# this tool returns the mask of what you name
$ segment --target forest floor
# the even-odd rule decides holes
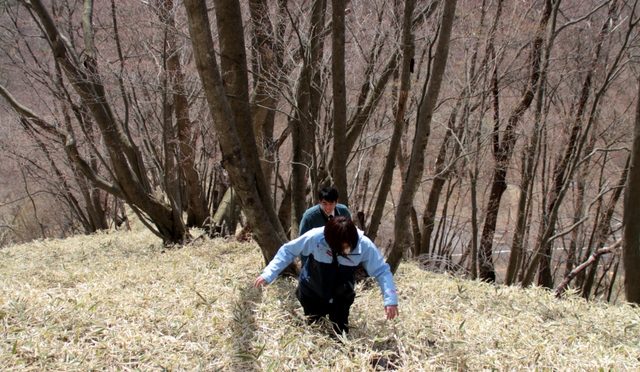
[[[0,370],[275,370],[454,370],[504,369],[640,370],[640,310],[631,306],[590,303],[571,293],[561,300],[541,288],[525,289],[485,284],[421,270],[414,262],[403,262],[396,276],[400,297],[400,318],[386,322],[380,292],[375,283],[360,285],[351,314],[351,333],[346,337],[332,337],[326,324],[307,326],[294,294],[295,279],[281,278],[262,291],[250,286],[263,265],[258,247],[252,243],[202,239],[181,249],[167,249],[149,232],[116,232],[54,240],[45,240],[0,249]]]

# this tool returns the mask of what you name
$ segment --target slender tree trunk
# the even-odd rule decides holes
[[[640,182],[640,79],[638,79],[638,87],[633,138],[630,168],[627,186],[625,192],[623,222],[624,226],[623,245],[623,263],[625,272],[624,279],[624,285],[626,298],[629,303],[640,304],[640,226],[639,222],[640,218]]]
[[[555,233],[555,228],[558,208],[564,197],[567,183],[571,182],[575,167],[571,163],[579,154],[578,150],[582,144],[579,137],[583,128],[583,116],[591,90],[593,75],[600,57],[603,42],[610,22],[610,18],[615,7],[615,0],[610,7],[609,16],[603,25],[597,39],[594,55],[584,80],[575,115],[570,137],[563,157],[558,159],[554,168],[553,185],[546,214],[549,217],[545,231],[536,248],[536,252],[542,251],[542,255],[536,254],[539,258],[538,279],[538,284],[547,288],[553,288],[553,277],[551,273],[551,261],[553,253],[552,244],[548,241],[549,237]],[[582,140],[587,139],[583,133]]]
[[[536,94],[535,122],[531,139],[523,154],[522,163],[523,170],[520,185],[520,191],[516,221],[516,226],[513,237],[505,279],[505,285],[512,285],[516,280],[517,275],[521,270],[524,257],[524,241],[528,220],[527,207],[530,201],[530,196],[533,186],[533,182],[537,168],[540,145],[540,139],[541,129],[544,125],[543,121],[546,115],[543,115],[545,95],[545,86],[550,53],[553,46],[553,36],[555,32],[555,23],[559,2],[557,2],[554,8],[548,40],[543,57],[543,66],[541,70],[540,82],[537,87]]]
[[[611,221],[620,197],[627,182],[630,161],[630,157],[628,157],[620,178],[608,202],[603,214],[600,219],[594,241],[596,245],[595,250],[602,248],[606,242],[607,238],[611,235]],[[598,270],[599,257],[595,257],[595,264],[590,269],[586,276],[582,289],[582,294],[583,298],[588,299],[593,288],[594,281]]]
[[[604,198],[601,196],[597,198],[595,211],[593,213],[594,217],[592,227],[588,236],[587,242],[585,243],[585,247],[581,248],[579,252],[577,252],[578,261],[584,261],[592,252],[591,248],[593,247],[600,224],[600,219],[603,215],[602,211],[604,207]],[[605,176],[604,172],[606,167],[604,163],[600,167],[598,186],[598,190],[601,194],[605,186]],[[576,287],[582,288],[586,279],[585,271],[581,271],[576,278]]]
[[[575,186],[574,191],[574,210],[573,223],[576,227],[572,231],[565,265],[564,276],[568,275],[573,269],[577,262],[581,254],[582,248],[584,244],[586,231],[581,225],[586,219],[584,215],[586,192],[586,183],[594,165],[588,157],[578,168],[578,173],[574,182]],[[590,142],[585,149],[585,153],[590,153],[594,149],[597,139],[597,130],[594,129],[591,133],[591,138]],[[600,172],[600,180],[599,185],[602,185],[603,173],[606,162],[603,162]],[[598,217],[596,217],[596,221],[594,226],[597,226]],[[600,208],[597,209],[596,216],[598,216]],[[584,279],[584,274],[581,278]]]
[[[361,90],[367,93],[366,97],[361,95],[358,100],[358,106],[353,116],[349,119],[347,124],[346,147],[346,153],[348,154],[352,151],[373,113],[376,108],[384,96],[386,86],[389,81],[397,72],[400,55],[400,50],[396,50],[387,60],[378,79],[367,83],[367,89]],[[437,7],[441,0],[434,0],[418,14],[415,14],[411,23],[413,30],[417,28],[434,14]],[[333,168],[333,157],[328,162],[329,168]],[[374,63],[373,59],[370,64]]]
[[[38,215],[38,210],[35,201],[31,192],[30,192],[28,183],[26,178],[25,171],[22,167],[20,170],[24,187],[24,190],[30,202],[31,206],[33,210],[33,217],[40,231],[40,236],[42,239],[46,238],[45,226],[42,223]]]
[[[530,76],[528,84],[518,104],[511,113],[501,141],[499,137],[499,122],[496,107],[496,112],[494,136],[494,152],[495,164],[492,177],[489,200],[487,204],[485,222],[483,228],[479,252],[479,278],[484,281],[495,282],[496,275],[492,257],[493,249],[493,240],[502,196],[506,188],[506,176],[517,137],[515,132],[521,118],[532,103],[540,76],[541,58],[545,32],[551,13],[552,4],[550,0],[546,0],[543,12],[534,37],[529,62]],[[495,104],[497,104],[497,76],[493,77],[493,85]]]
[[[393,174],[395,167],[395,162],[400,143],[404,125],[404,118],[410,85],[411,63],[414,53],[414,39],[411,27],[411,22],[415,5],[415,0],[406,0],[404,7],[403,25],[402,34],[402,66],[400,82],[400,87],[395,115],[394,127],[389,148],[381,178],[381,182],[377,198],[375,203],[367,233],[370,239],[375,240],[385,207],[387,196],[389,192],[393,178]]]
[[[254,83],[254,93],[251,101],[252,119],[257,146],[263,172],[269,184],[273,176],[274,151],[273,140],[274,115],[279,97],[278,82],[276,78],[280,72],[278,70],[282,65],[284,50],[282,36],[285,32],[283,19],[285,16],[287,0],[277,0],[277,15],[278,19],[274,28],[269,19],[270,12],[267,0],[249,0],[249,6],[252,28],[251,38],[252,50],[252,60]]]
[[[596,94],[592,104],[592,109],[584,126],[584,114],[591,90],[593,76],[600,58],[600,54],[605,36],[608,32],[610,21],[614,15],[616,8],[616,4],[614,0],[609,7],[608,17],[601,27],[597,40],[593,57],[583,83],[581,92],[576,106],[571,133],[563,155],[555,164],[553,174],[553,182],[545,215],[547,219],[541,226],[541,233],[532,258],[524,278],[523,285],[527,286],[531,284],[537,269],[538,275],[538,284],[547,288],[553,288],[553,276],[551,270],[552,244],[551,238],[554,234],[558,211],[575,172],[578,162],[591,127],[595,120],[596,112],[600,98],[606,90],[610,76],[610,71],[604,83]],[[617,66],[620,58],[616,58],[612,64],[611,71]]]
[[[444,185],[447,180],[452,169],[452,164],[445,164],[447,153],[452,137],[460,138],[468,118],[469,103],[466,95],[469,90],[463,88],[463,92],[451,114],[448,123],[448,127],[436,159],[435,174],[422,217],[423,223],[421,233],[421,240],[417,246],[419,255],[424,254],[429,254],[432,234],[435,224],[435,218],[441,195]],[[455,161],[461,150],[461,148],[458,142],[454,142],[452,154],[451,158]],[[459,119],[459,123],[456,128],[457,113],[463,102],[465,102],[464,113]]]
[[[165,74],[163,85],[163,91],[161,95],[162,99],[162,136],[164,152],[163,167],[161,168],[164,172],[162,179],[168,200],[171,207],[172,214],[174,219],[182,220],[182,208],[181,195],[179,181],[179,171],[176,162],[177,152],[176,140],[176,133],[172,119],[174,107],[169,100],[169,91]]]
[[[478,208],[477,197],[477,181],[478,175],[477,162],[475,171],[470,171],[470,187],[471,191],[470,195],[471,201],[471,222],[472,226],[471,243],[471,254],[470,269],[471,279],[477,279],[478,275],[478,264],[477,260],[478,256],[478,223],[477,212]]]
[[[425,149],[429,138],[431,121],[439,94],[441,84],[447,63],[450,39],[453,22],[455,15],[456,0],[445,0],[440,24],[441,28],[436,45],[433,65],[426,89],[421,99],[416,126],[416,131],[410,160],[406,176],[403,184],[399,202],[396,211],[394,226],[394,243],[388,256],[387,260],[393,272],[397,270],[403,254],[408,249],[410,237],[409,232],[409,219],[414,197],[417,191],[424,166]]]
[[[469,117],[470,103],[470,97],[475,90],[477,78],[476,75],[476,64],[479,46],[479,38],[474,45],[474,49],[469,66],[468,80],[458,99],[455,107],[452,112],[448,121],[449,125],[439,151],[436,161],[435,174],[434,178],[423,214],[423,223],[421,235],[421,240],[418,246],[418,254],[429,254],[432,234],[435,224],[435,219],[441,193],[445,182],[448,176],[449,170],[445,170],[446,165],[445,160],[450,138],[454,129],[456,121],[460,123],[455,131],[455,135],[460,138]],[[482,1],[479,29],[483,28],[486,11],[486,1]],[[456,142],[452,158],[456,158],[462,148]],[[497,15],[489,35],[493,35],[497,24],[498,17]],[[462,106],[462,115],[458,120],[458,112]],[[486,65],[486,58],[482,65]]]
[[[308,206],[306,200],[309,176],[313,180],[316,166],[315,159],[315,140],[316,126],[320,105],[321,94],[318,90],[320,82],[319,62],[323,53],[324,43],[323,33],[326,9],[326,0],[314,0],[312,7],[312,12],[309,32],[310,38],[309,45],[301,45],[303,56],[303,64],[300,74],[296,95],[296,105],[293,117],[288,124],[291,132],[292,142],[292,158],[290,194],[290,215],[291,237],[298,237],[299,224],[303,214]]]
[[[332,0],[332,72],[333,108],[333,150],[332,155],[333,165],[332,174],[335,185],[340,195],[341,201],[348,205],[348,196],[346,166],[347,159],[346,136],[346,97],[345,74],[345,8],[346,4],[344,0]]]
[[[590,164],[588,161],[582,168],[576,180],[574,211],[573,224],[581,223],[584,215],[586,181]],[[578,246],[584,238],[584,230],[580,225],[572,231],[565,267],[565,276],[571,272],[576,264],[576,259],[578,250]],[[594,147],[588,146],[592,149]],[[588,147],[587,152],[590,151]]]
[[[180,53],[175,33],[174,5],[173,0],[162,0],[160,7],[160,20],[166,24],[167,29],[166,33],[167,53],[166,67],[168,78],[172,86],[174,110],[177,128],[178,156],[178,169],[184,176],[184,186],[186,195],[187,215],[187,226],[198,227],[203,227],[209,215],[202,185],[195,161],[195,138],[192,132],[192,125],[189,112],[189,106],[185,84],[185,78],[180,60]]]

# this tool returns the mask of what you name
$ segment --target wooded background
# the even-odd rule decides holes
[[[266,0],[30,1],[0,1],[0,183],[0,246],[37,239],[128,227],[133,213],[168,245],[189,243],[198,231],[223,236],[230,234],[254,237],[268,261],[282,243],[296,236],[302,212],[314,203],[319,187],[335,184],[359,227],[382,248],[394,272],[403,257],[417,259],[427,268],[505,284],[554,288],[559,296],[570,284],[586,298],[640,303],[640,232],[638,228],[640,139],[637,0],[458,0]]]

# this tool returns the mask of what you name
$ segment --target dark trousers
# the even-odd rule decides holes
[[[328,315],[330,321],[332,322],[334,331],[339,334],[349,332],[348,323],[349,312],[354,299],[352,298],[343,299],[337,298],[330,302],[319,297],[304,293],[299,286],[296,292],[297,297],[303,308],[306,317],[309,324],[315,323],[321,318]]]

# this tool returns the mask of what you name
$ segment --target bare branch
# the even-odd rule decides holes
[[[555,293],[555,297],[560,298],[565,293],[568,286],[572,279],[596,261],[599,256],[616,251],[622,244],[622,238],[610,246],[601,248],[592,253],[587,260],[580,265],[573,269],[565,278],[560,285],[556,288]]]

